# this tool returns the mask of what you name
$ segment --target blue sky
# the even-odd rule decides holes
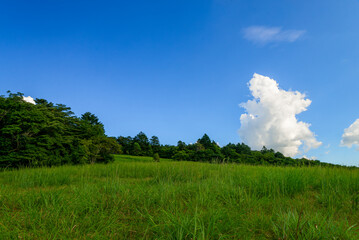
[[[359,30],[359,0],[339,1],[335,0],[317,1],[247,1],[225,0],[203,1],[15,1],[0,1],[0,78],[1,94],[5,94],[7,90],[68,105],[78,115],[87,111],[95,113],[105,125],[107,134],[113,136],[133,136],[143,130],[148,136],[157,135],[163,144],[176,144],[178,140],[194,142],[205,133],[223,145],[229,142],[241,142],[238,132],[241,126],[240,117],[246,111],[238,105],[253,98],[247,84],[255,73],[275,79],[281,89],[297,91],[305,94],[312,102],[308,109],[296,116],[298,120],[311,124],[310,129],[323,145],[304,154],[314,156],[323,161],[357,166],[359,153],[353,148],[339,147],[343,133],[359,116],[356,104],[359,100]],[[260,27],[259,36],[247,36],[251,27]]]

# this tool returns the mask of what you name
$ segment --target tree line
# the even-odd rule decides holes
[[[273,149],[268,149],[264,146],[260,151],[252,150],[250,147],[243,143],[238,143],[236,144],[230,143],[223,147],[221,147],[206,134],[199,138],[195,144],[187,144],[182,141],[178,141],[177,145],[161,145],[158,136],[153,136],[149,139],[145,133],[141,132],[134,137],[127,137],[121,136],[116,138],[123,154],[139,156],[152,156],[157,153],[162,158],[166,158],[181,161],[212,162],[215,163],[239,163],[257,165],[295,166],[314,166],[318,165],[325,166],[335,166],[332,164],[320,162],[319,160],[311,160],[304,158],[295,159],[290,157],[286,157],[282,153],[274,151]]]

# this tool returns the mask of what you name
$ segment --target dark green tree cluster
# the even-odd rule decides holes
[[[268,149],[264,146],[261,151],[250,150],[252,149],[250,147],[243,143],[234,144],[230,143],[223,147],[221,147],[206,134],[202,138],[198,139],[196,143],[192,144],[187,144],[182,141],[178,141],[177,146],[169,145],[160,145],[158,137],[154,136],[149,141],[146,135],[142,131],[135,138],[127,137],[121,137],[117,138],[118,143],[122,146],[123,152],[126,154],[142,156],[153,156],[153,153],[158,153],[161,158],[166,158],[181,161],[214,162],[219,163],[241,163],[255,165],[297,166],[313,166],[317,165],[326,166],[334,166],[328,163],[323,163],[317,160],[313,161],[304,158],[296,159],[289,157],[285,157],[281,152],[276,152],[272,149]]]
[[[150,140],[143,132],[138,133],[134,138],[130,137],[131,136],[125,137],[121,136],[117,138],[117,142],[121,145],[121,148],[124,154],[126,154],[138,156],[152,156],[156,153],[159,153],[161,147],[158,136],[152,136]]]
[[[105,135],[104,126],[95,115],[88,112],[84,114],[80,117],[76,117],[69,107],[61,104],[54,104],[44,99],[35,99],[36,104],[29,103],[24,101],[22,92],[15,94],[8,92],[8,96],[0,96],[0,167],[39,166],[50,166],[68,164],[77,164],[101,162],[107,163],[113,160],[112,153],[120,153],[120,147],[114,138],[109,138]]]

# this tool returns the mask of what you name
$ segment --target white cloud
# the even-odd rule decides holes
[[[34,100],[31,96],[25,97],[23,95],[23,100],[26,102],[36,105],[35,101]]]
[[[284,30],[283,31],[281,27],[272,27],[256,26],[253,26],[243,29],[244,38],[255,43],[264,44],[271,42],[293,42],[295,41],[305,33],[305,31],[303,30]]]
[[[341,142],[341,146],[345,146],[350,148],[354,145],[358,146],[357,147],[357,150],[359,150],[359,119],[356,119],[354,123],[349,126],[348,128],[344,129],[344,133],[343,133]]]
[[[308,157],[305,155],[304,155],[301,157],[309,160],[315,160],[318,158],[314,156]]]
[[[255,73],[249,83],[249,87],[254,99],[239,105],[245,109],[247,113],[241,115],[240,119],[241,123],[241,127],[239,130],[239,134],[242,141],[254,149],[259,150],[264,146],[282,152],[284,155],[293,157],[303,151],[308,151],[309,149],[319,147],[322,143],[317,141],[313,132],[309,131],[310,124],[297,120],[295,115],[307,110],[307,107],[311,104],[311,100],[305,99],[305,95],[297,91],[286,91],[279,88],[278,83],[274,80]]]

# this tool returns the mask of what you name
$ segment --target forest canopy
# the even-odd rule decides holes
[[[8,92],[8,96],[0,96],[0,167],[39,166],[50,166],[68,164],[76,164],[102,162],[105,163],[113,161],[112,153],[120,153],[120,147],[113,138],[109,138],[105,135],[104,126],[94,114],[87,112],[80,117],[76,117],[69,107],[62,104],[54,104],[44,99],[35,99],[35,104],[25,101],[22,93],[15,93]]]

